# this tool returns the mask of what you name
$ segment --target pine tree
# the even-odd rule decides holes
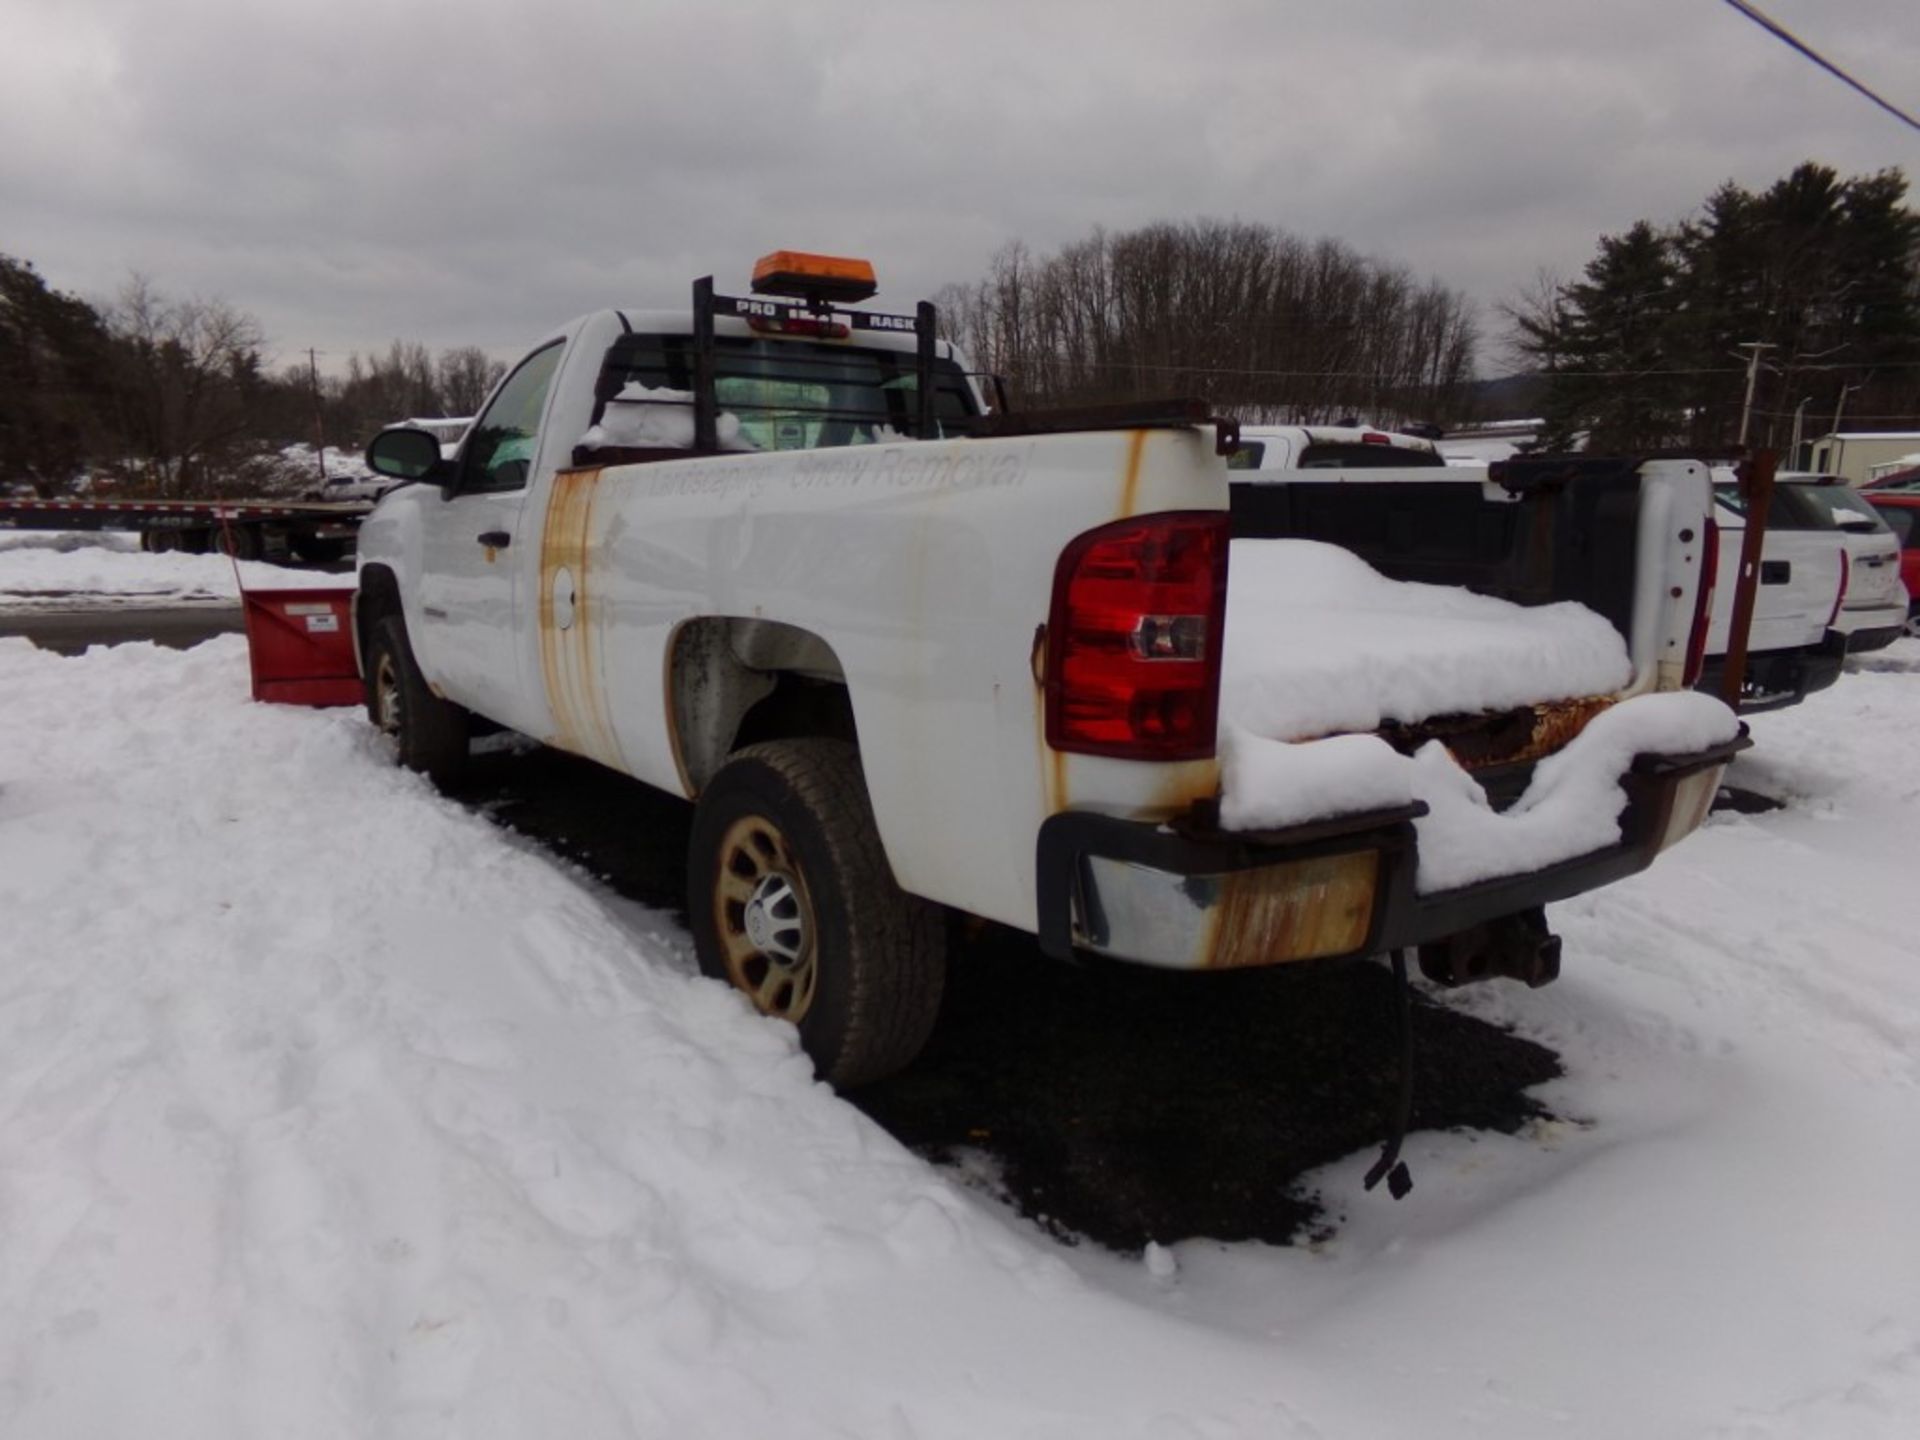
[[[1905,208],[1906,179],[1897,170],[1843,180],[1832,168],[1808,162],[1757,195],[1729,181],[1707,198],[1699,215],[1663,232],[1644,220],[1623,235],[1604,237],[1582,283],[1531,293],[1507,308],[1516,349],[1546,373],[1553,444],[1587,431],[1595,448],[1639,448],[1676,442],[1709,450],[1733,445],[1740,433],[1746,380],[1742,346],[1763,344],[1750,438],[1762,444],[1785,444],[1797,409],[1830,417],[1843,394],[1858,394],[1853,412],[1885,421],[1920,410],[1920,218]]]
[[[100,409],[108,377],[108,340],[101,316],[83,301],[49,288],[31,264],[0,255],[0,483],[30,483],[43,497],[65,489],[85,461],[100,431]]]
[[[1670,444],[1683,420],[1671,356],[1681,295],[1673,239],[1642,220],[1622,235],[1603,237],[1582,281],[1563,288],[1549,315],[1515,319],[1521,328],[1520,349],[1551,366],[1547,442],[1557,447],[1571,444],[1585,431],[1589,449],[1642,450]]]

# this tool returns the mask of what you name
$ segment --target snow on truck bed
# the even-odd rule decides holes
[[[1240,540],[1232,542],[1222,699],[1222,824],[1233,830],[1271,829],[1355,811],[1426,802],[1431,813],[1419,820],[1419,890],[1430,892],[1539,868],[1616,842],[1626,797],[1616,780],[1637,754],[1691,752],[1733,737],[1738,721],[1722,702],[1699,694],[1645,695],[1601,713],[1568,747],[1539,765],[1527,793],[1504,814],[1491,811],[1483,790],[1436,740],[1408,758],[1369,732],[1389,721],[1404,723],[1614,693],[1630,682],[1632,670],[1624,640],[1607,620],[1575,602],[1526,607],[1454,587],[1393,581],[1339,546],[1297,540]]]
[[[1920,990],[1907,871],[1920,840],[1920,673],[1857,674],[1798,709],[1755,719],[1761,747],[1740,766],[1790,805],[1774,815],[1718,817],[1647,874],[1551,910],[1567,942],[1566,978],[1546,992],[1492,986],[1443,998],[1556,1047],[1568,1069],[1541,1097],[1560,1118],[1515,1136],[1416,1132],[1407,1146],[1418,1187],[1402,1204],[1359,1189],[1371,1152],[1341,1160],[1315,1178],[1341,1217],[1333,1237],[1291,1250],[1176,1236],[1142,1259],[1060,1246],[922,1162],[814,1081],[788,1030],[692,972],[686,934],[383,764],[362,715],[250,704],[245,646],[232,636],[180,653],[132,644],[68,660],[0,639],[0,1401],[6,1440],[676,1436],[694,1440],[1213,1440],[1707,1436],[1904,1440],[1920,1407],[1920,1148]]]

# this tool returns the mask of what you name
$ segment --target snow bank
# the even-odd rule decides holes
[[[1388,720],[1411,723],[1432,717],[1616,692],[1631,680],[1631,664],[1621,635],[1604,618],[1573,602],[1528,608],[1454,587],[1390,581],[1347,550],[1314,541],[1236,539],[1231,546],[1222,705],[1223,720],[1269,740],[1294,740],[1345,732],[1369,732]]]
[[[665,917],[626,904],[382,762],[362,716],[250,704],[244,644],[233,636],[179,654],[136,644],[68,660],[0,639],[0,1202],[0,1433],[11,1439],[251,1440],[260,1436],[868,1437],[1121,1436],[1155,1433],[1156,1416],[1189,1416],[1215,1436],[1287,1434],[1320,1381],[1265,1374],[1247,1346],[1163,1320],[1078,1281],[1051,1245],[976,1203],[815,1082],[789,1028],[757,1017],[736,993],[694,975],[687,937]]]
[[[1567,943],[1565,979],[1543,993],[1485,986],[1446,998],[1558,1047],[1569,1071],[1543,1098],[1563,1119],[1519,1136],[1416,1133],[1407,1145],[1418,1189],[1400,1205],[1358,1192],[1371,1153],[1339,1161],[1320,1177],[1343,1213],[1335,1236],[1288,1252],[1169,1236],[1142,1260],[1062,1249],[954,1186],[814,1083],[788,1032],[693,973],[685,934],[383,765],[360,715],[250,705],[244,647],[233,637],[182,654],[129,645],[68,660],[0,639],[0,1353],[0,1431],[10,1439],[252,1440],[259,1436],[627,1436],[1089,1440],[1694,1436],[1904,1440],[1920,1407],[1920,1148],[1920,991],[1907,871],[1920,840],[1920,774],[1911,763],[1920,675],[1867,673],[1755,725],[1761,749],[1736,767],[1791,808],[1715,821],[1645,875],[1552,910]]]
[[[1399,1400],[1394,1431],[1429,1436],[1738,1437],[1742,1440],[1901,1440],[1920,1411],[1920,1238],[1912,1203],[1920,1173],[1920,985],[1909,874],[1920,831],[1920,768],[1911,763],[1913,726],[1920,722],[1920,674],[1856,674],[1799,707],[1750,719],[1757,741],[1728,778],[1789,802],[1771,815],[1720,815],[1646,873],[1548,910],[1567,947],[1564,978],[1544,992],[1494,984],[1452,993],[1447,1001],[1558,1049],[1569,1073],[1541,1094],[1562,1119],[1521,1136],[1416,1134],[1408,1151],[1418,1188],[1402,1206],[1351,1205],[1340,1235],[1318,1255],[1188,1243],[1172,1247],[1181,1278],[1162,1310],[1243,1336],[1285,1335],[1289,1359],[1342,1366],[1368,1355]],[[1328,1168],[1319,1181],[1332,1197],[1349,1193],[1373,1158],[1362,1154]],[[1150,1302],[1153,1287],[1116,1268],[1111,1281]],[[1920,665],[1920,643],[1895,645]]]
[[[138,534],[128,532],[0,531],[0,608],[42,607],[82,595],[90,602],[148,605],[238,599],[233,562],[221,554],[141,553]],[[315,573],[260,562],[242,561],[239,568],[248,588],[295,588],[316,584]]]

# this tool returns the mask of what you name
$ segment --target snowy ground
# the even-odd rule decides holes
[[[141,553],[136,532],[0,531],[0,610],[211,604],[231,605],[238,597],[234,562],[222,554]],[[297,588],[317,584],[312,571],[295,570],[262,562],[242,561],[238,566],[248,588]]]
[[[360,715],[251,705],[243,641],[232,636],[181,654],[136,644],[68,660],[0,639],[0,1436],[21,1437],[501,1436],[860,1437],[1905,1436],[1920,1412],[1920,981],[1910,875],[1920,840],[1920,644],[1905,642],[1799,709],[1761,718],[1740,781],[1789,802],[1774,814],[1720,817],[1646,875],[1553,910],[1567,943],[1566,978],[1546,992],[1484,987],[1454,1000],[1555,1046],[1569,1070],[1543,1097],[1563,1121],[1519,1137],[1416,1134],[1408,1147],[1418,1187],[1402,1204],[1360,1192],[1361,1154],[1318,1177],[1342,1223],[1322,1246],[1278,1250],[1173,1236],[1141,1258],[1062,1248],[922,1163],[812,1080],[788,1033],[694,973],[682,932],[380,763]]]

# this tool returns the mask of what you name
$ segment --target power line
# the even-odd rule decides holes
[[[1902,421],[1911,422],[1920,421],[1920,410],[1893,414],[1871,415],[1850,415],[1846,417],[1848,422],[1883,421]],[[1754,408],[1753,414],[1757,417],[1785,420],[1790,420],[1795,417],[1793,411]]]
[[[1068,360],[1044,353],[1026,357],[1006,356],[999,362],[1004,368],[1026,362],[1041,370],[1056,366],[1070,373],[1093,371],[1171,373],[1199,376],[1257,377],[1279,379],[1346,379],[1379,380],[1417,385],[1447,382],[1425,377],[1403,382],[1376,370],[1294,370],[1122,361]],[[1747,365],[1734,366],[1638,369],[1578,369],[1556,368],[1531,372],[1539,378],[1627,379],[1746,375]],[[1875,372],[1920,369],[1920,361],[1892,362],[1862,362],[1850,364],[1830,362],[1792,366],[1795,376],[1819,372],[1854,372],[1870,368]]]
[[[1727,4],[1793,49],[1840,80],[1915,131],[1920,132],[1920,120],[1894,105],[1831,61],[1817,52],[1791,32],[1746,0],[1724,0]]]

